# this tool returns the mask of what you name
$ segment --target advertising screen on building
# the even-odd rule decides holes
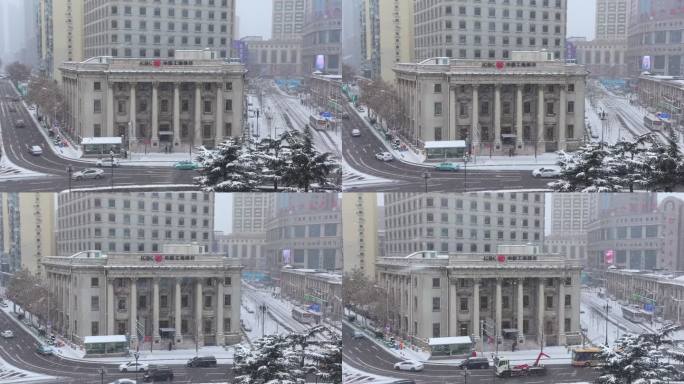
[[[642,62],[641,67],[642,71],[650,71],[652,68],[652,60],[651,56],[643,56],[642,58]]]
[[[315,66],[316,70],[323,71],[325,70],[325,55],[317,55],[316,57]]]

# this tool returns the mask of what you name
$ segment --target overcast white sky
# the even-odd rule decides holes
[[[258,35],[269,39],[271,35],[272,4],[272,0],[237,0],[237,14],[240,20],[239,31],[239,37]],[[596,0],[568,0],[568,26],[567,30],[568,36],[583,36],[593,40],[595,33],[595,22]]]
[[[595,24],[596,0],[568,0],[568,14],[567,37],[575,36],[586,37],[589,41],[595,37]]]
[[[249,36],[262,36],[266,39],[270,38],[271,34],[272,6],[273,0],[237,0],[236,13],[239,18],[239,29],[238,38]]]

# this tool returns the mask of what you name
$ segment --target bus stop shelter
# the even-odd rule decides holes
[[[89,157],[94,157],[109,156],[111,151],[117,156],[122,152],[122,137],[87,137],[82,139],[81,144],[84,156]]]
[[[432,338],[428,339],[428,345],[431,352],[431,356],[435,357],[446,356],[468,356],[472,352],[473,344],[471,337],[467,336],[461,336],[457,337],[450,337]]]
[[[467,141],[459,140],[457,141],[429,141],[425,143],[426,160],[429,161],[454,160],[463,160],[467,150]]]
[[[107,336],[88,336],[84,337],[84,346],[86,354],[86,357],[99,356],[124,356],[128,351],[128,341],[125,335],[109,335]]]

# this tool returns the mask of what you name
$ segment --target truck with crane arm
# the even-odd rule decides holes
[[[512,365],[509,359],[497,359],[495,368],[497,377],[511,377],[535,375],[542,375],[546,374],[546,367],[539,361],[544,357],[548,358],[550,356],[541,351],[532,365],[528,364]]]

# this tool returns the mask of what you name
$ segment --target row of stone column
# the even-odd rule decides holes
[[[129,278],[130,294],[130,307],[129,312],[131,340],[137,340],[137,278]],[[223,327],[224,307],[223,297],[224,295],[224,284],[222,279],[218,278],[217,283],[216,324],[216,338],[219,345],[224,333]],[[152,278],[152,323],[153,328],[152,333],[155,342],[160,340],[159,331],[159,278]],[[182,342],[181,325],[181,278],[175,279],[174,306],[175,342]],[[195,286],[195,318],[196,336],[201,335],[203,302],[203,289],[201,279],[196,279]],[[114,334],[115,313],[114,302],[114,294],[113,279],[107,279],[107,333],[111,335]]]
[[[565,282],[561,280],[558,286],[558,345],[565,344]],[[544,279],[538,279],[537,288],[538,297],[537,304],[537,339],[538,343],[542,343],[542,339],[544,323],[545,302],[544,285]],[[473,306],[472,315],[473,333],[474,337],[479,337],[480,333],[480,279],[473,279]],[[449,305],[449,335],[456,335],[457,329],[457,316],[458,306],[457,285],[452,283],[449,287],[450,304]],[[517,280],[517,305],[516,312],[518,333],[520,337],[524,337],[524,313],[523,309],[524,285],[525,279],[521,278]],[[495,328],[501,337],[502,309],[502,279],[497,278],[495,288]]]
[[[201,90],[205,83],[195,83],[195,113],[194,120],[195,124],[194,139],[194,143],[198,145],[202,144],[202,129],[201,124],[202,106]],[[180,142],[180,82],[173,82],[173,89],[174,91],[172,108],[173,112],[173,132],[174,144]],[[216,83],[217,87],[216,94],[216,122],[215,139],[221,139],[223,130],[224,97],[223,90],[223,83]],[[159,82],[152,82],[152,129],[151,138],[154,143],[159,141],[158,102],[158,90]],[[114,112],[114,87],[117,82],[109,82],[107,90],[107,131],[110,136],[114,136],[114,125],[115,121]],[[130,97],[129,120],[133,125],[133,129],[136,129],[136,117],[137,113],[136,94],[136,87],[137,83],[128,83],[130,88]],[[129,132],[129,135],[136,135]]]
[[[472,140],[475,144],[480,142],[479,115],[479,85],[472,85],[472,115],[471,122],[472,136]],[[523,89],[524,85],[516,85],[516,120],[515,124],[517,145],[523,145]],[[498,84],[494,86],[494,139],[495,145],[501,145],[501,89],[502,85]],[[560,91],[559,132],[559,148],[565,148],[566,136],[566,115],[567,111],[566,100],[566,85],[559,85]],[[544,85],[537,85],[537,139],[540,143],[544,141]],[[450,89],[450,132],[451,137],[457,137],[456,131],[457,109],[455,103],[457,99],[456,92],[456,87]]]

